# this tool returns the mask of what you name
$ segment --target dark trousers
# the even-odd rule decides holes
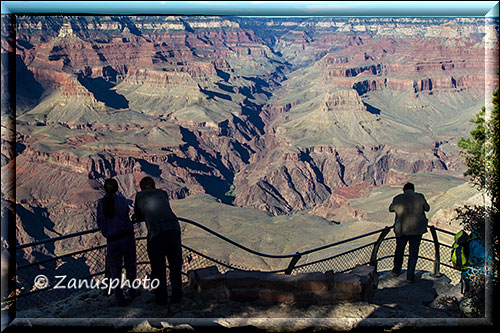
[[[422,237],[422,235],[412,235],[410,236],[402,236],[396,237],[396,247],[394,261],[394,266],[392,272],[399,275],[401,272],[402,267],[405,248],[407,243],[409,242],[409,255],[407,269],[407,280],[414,280],[415,269],[418,257],[419,249]]]
[[[130,281],[130,285],[136,278],[136,252],[135,239],[134,235],[129,235],[120,239],[107,242],[107,258],[111,279],[120,279],[120,285],[121,283],[122,267],[124,266],[126,270],[126,278]],[[118,304],[122,304],[126,301],[122,289],[118,287],[114,289],[115,297]]]
[[[151,239],[148,239],[148,254],[151,266],[151,279],[158,279],[160,283],[158,288],[154,289],[155,300],[161,304],[167,303],[166,302],[168,295],[166,275],[166,266],[165,257],[167,258],[169,267],[169,275],[172,288],[172,299],[180,299],[182,296],[182,279],[181,275],[182,263],[181,233],[175,230],[168,230],[156,235]]]

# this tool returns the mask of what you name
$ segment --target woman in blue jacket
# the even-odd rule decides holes
[[[104,184],[105,196],[98,201],[97,208],[97,224],[103,235],[107,240],[107,261],[110,271],[111,279],[119,279],[121,285],[122,265],[124,264],[126,271],[126,279],[131,282],[136,279],[136,253],[134,227],[129,216],[130,209],[126,199],[118,191],[118,182],[114,179],[110,178],[105,180]],[[114,289],[115,297],[119,306],[124,306],[128,304],[122,289],[118,287]],[[130,292],[130,298],[135,297],[133,288]]]

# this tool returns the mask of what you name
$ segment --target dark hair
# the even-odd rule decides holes
[[[147,176],[143,178],[142,178],[140,182],[140,186],[141,190],[150,189],[155,189],[155,184],[154,180],[151,177]]]
[[[110,178],[105,180],[104,185],[104,189],[106,193],[105,196],[102,201],[103,205],[103,213],[105,217],[109,219],[113,218],[115,214],[114,207],[114,195],[118,190],[118,182],[114,179]]]
[[[409,182],[405,184],[403,188],[403,191],[405,191],[409,189],[409,190],[413,190],[414,192],[415,188],[414,184],[413,184]]]

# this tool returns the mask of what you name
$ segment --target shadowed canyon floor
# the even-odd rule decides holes
[[[2,199],[42,218],[35,210],[40,206],[58,234],[93,226],[93,211],[96,199],[102,195],[102,182],[107,177],[117,178],[126,197],[133,198],[139,177],[149,175],[176,200],[204,192],[228,204],[265,211],[277,216],[306,211],[331,220],[362,220],[362,216],[345,203],[364,189],[391,184],[401,184],[415,173],[433,173],[460,177],[464,167],[455,144],[460,136],[466,136],[471,127],[468,122],[484,103],[484,88],[497,82],[483,69],[493,61],[489,54],[497,54],[497,22],[489,19],[455,18],[270,18],[152,16],[19,16],[16,20],[16,35],[3,21],[2,55],[15,57],[16,109],[2,116],[2,172],[9,181],[3,181]],[[19,229],[19,240],[34,239],[24,226]],[[31,224],[25,216],[19,216],[22,226]],[[72,225],[66,224],[64,215],[73,217]]]

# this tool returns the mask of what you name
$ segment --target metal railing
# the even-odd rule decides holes
[[[65,276],[69,279],[87,280],[107,275],[106,258],[106,245],[98,245],[54,256],[43,254],[45,246],[65,240],[79,238],[98,233],[98,228],[16,246],[17,256],[16,291],[7,298],[2,300],[2,307],[15,303],[17,309],[29,308],[48,301],[62,299],[74,293],[74,289],[57,289],[54,284],[58,276]],[[350,238],[293,254],[267,254],[249,248],[197,222],[179,217],[179,221],[187,223],[201,229],[227,244],[247,255],[272,260],[278,260],[282,268],[267,271],[276,273],[291,274],[307,272],[346,272],[358,265],[374,265],[378,270],[391,269],[395,246],[395,236],[387,237],[393,227],[387,227]],[[445,274],[454,281],[458,281],[460,273],[451,266],[449,259],[443,262],[440,258],[450,258],[451,244],[442,243],[438,237],[438,232],[449,236],[455,233],[435,227],[429,226],[431,239],[423,238],[420,248],[417,269],[431,272],[435,275]],[[184,281],[187,281],[187,271],[215,265],[222,272],[233,270],[251,270],[256,268],[242,266],[237,263],[215,258],[207,254],[183,244],[183,267]],[[150,275],[149,259],[147,253],[146,237],[136,237],[137,269],[137,277],[141,279]],[[35,283],[37,277],[44,275],[52,284],[40,290]]]

